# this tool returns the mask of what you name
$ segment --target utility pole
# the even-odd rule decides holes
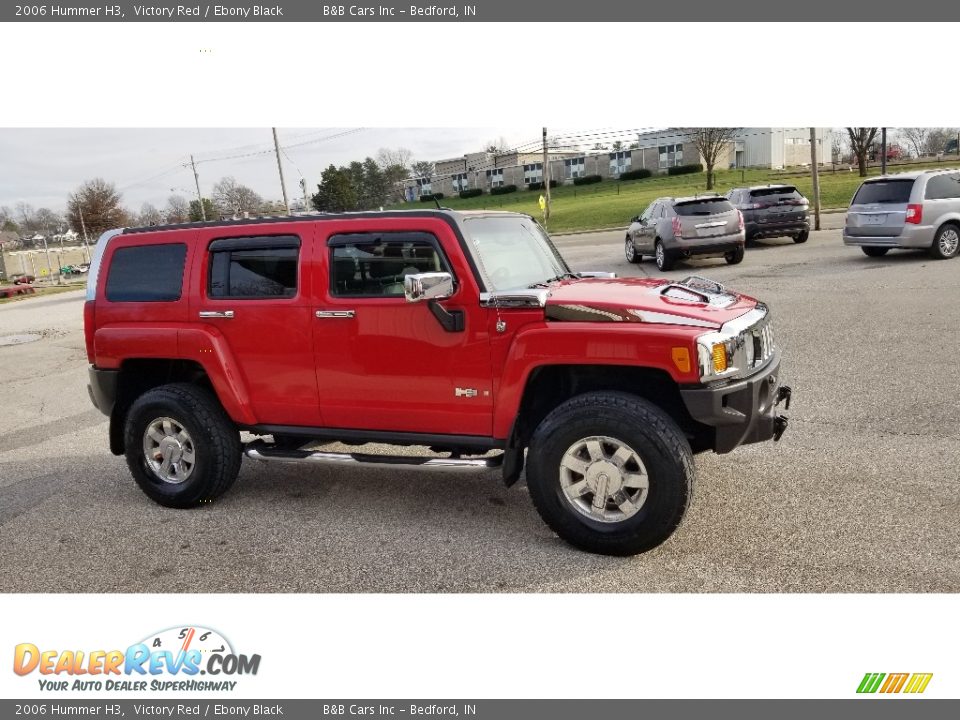
[[[542,133],[543,141],[543,171],[542,175],[545,194],[545,205],[544,216],[545,220],[549,220],[551,203],[550,186],[550,178],[548,154],[547,135],[547,128],[543,127]]]
[[[301,177],[300,181],[300,185],[303,193],[304,203],[304,212],[310,212],[309,200],[308,202],[307,184],[305,178]]]
[[[276,156],[278,167],[281,185],[284,204],[287,214],[290,215],[290,210],[284,178],[276,129],[275,126],[272,130]]]
[[[811,155],[811,165],[814,201],[815,225],[814,229],[818,231],[821,229],[820,206],[820,195],[817,148],[816,128],[810,127],[810,133]]]
[[[882,147],[881,168],[881,174],[886,174],[887,156],[887,128],[883,127],[881,130],[881,143]]]
[[[85,226],[85,223],[81,208],[78,201],[77,207],[81,223],[85,252],[87,262],[91,261],[90,257],[88,240],[87,233]]]
[[[191,153],[190,159],[191,165],[195,179],[195,182],[200,209],[201,217],[203,221],[207,220],[202,196],[200,191],[199,184],[198,174],[196,170],[194,159]]]

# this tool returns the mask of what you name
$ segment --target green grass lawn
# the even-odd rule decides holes
[[[676,197],[706,192],[706,174],[701,173],[681,176],[655,176],[647,179],[623,182],[609,181],[586,186],[563,186],[552,189],[552,211],[547,230],[554,233],[625,226],[631,217],[640,213],[654,199],[665,196]],[[784,172],[752,169],[718,171],[715,191],[722,194],[732,187],[773,183],[793,184],[808,198],[812,193],[812,180],[809,173],[801,170]],[[518,189],[516,193],[500,196],[485,195],[465,200],[454,196],[441,199],[441,205],[455,209],[499,209],[527,213],[541,218],[538,200],[541,192]],[[857,172],[837,169],[835,173],[830,168],[820,171],[822,208],[846,208],[862,180]],[[390,209],[433,208],[433,203],[402,203]],[[943,168],[952,166],[945,162],[926,165],[911,165],[903,169]],[[870,168],[869,175],[879,175],[879,168]],[[890,166],[887,171],[895,172],[896,168]]]

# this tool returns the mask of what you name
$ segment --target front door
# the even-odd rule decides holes
[[[319,226],[315,267],[314,342],[321,411],[327,427],[447,435],[491,436],[492,429],[492,399],[489,338],[485,312],[479,305],[479,289],[462,252],[458,238],[444,221],[419,217],[415,226],[407,219],[358,220],[347,223],[324,223]],[[451,271],[457,284],[453,297],[438,303],[448,313],[463,313],[463,331],[449,331],[438,321],[427,302],[410,303],[405,299],[403,281],[406,274]]]
[[[248,396],[247,400],[259,424],[318,426],[322,424],[319,410],[311,332],[311,300],[308,286],[313,224],[300,222],[252,226],[231,226],[199,229],[202,258],[198,265],[199,287],[190,305],[196,321],[207,325],[224,340]]]

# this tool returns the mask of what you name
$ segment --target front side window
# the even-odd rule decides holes
[[[384,233],[361,233],[332,236],[328,242],[330,250],[330,288],[333,296],[352,297],[402,297],[404,293],[404,280],[407,275],[434,272],[449,272],[449,266],[441,252],[436,238],[428,233],[408,232],[388,232]]]
[[[294,297],[297,291],[299,247],[300,239],[294,236],[264,236],[220,239],[212,242],[209,248],[208,297],[216,299],[277,299]]]
[[[117,249],[112,257],[105,290],[106,299],[111,302],[167,302],[179,300],[181,296],[187,245],[179,243],[125,247]]]

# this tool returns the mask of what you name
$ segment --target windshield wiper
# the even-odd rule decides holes
[[[580,279],[577,274],[570,272],[564,272],[556,276],[540,282],[534,283],[527,287],[531,289],[536,288],[545,287],[550,283],[560,281],[566,279]]]

